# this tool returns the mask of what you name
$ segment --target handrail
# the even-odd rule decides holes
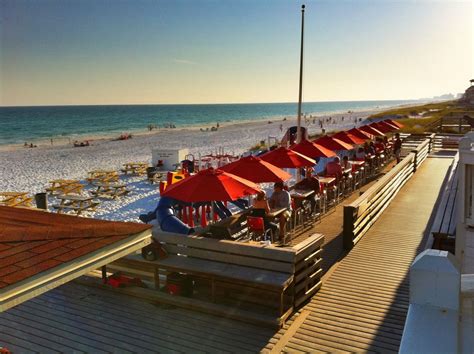
[[[352,203],[348,205],[344,206],[343,233],[343,242],[346,250],[350,250],[356,244],[375,222],[403,186],[416,171],[417,167],[426,159],[431,149],[431,145],[433,136],[426,139],[413,150],[398,164]]]

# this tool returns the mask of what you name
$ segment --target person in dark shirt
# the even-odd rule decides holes
[[[401,159],[400,157],[401,153],[402,142],[400,138],[400,134],[398,133],[395,134],[395,139],[393,147],[394,153],[395,157],[396,155],[397,163],[399,163]]]
[[[309,198],[311,205],[311,210],[314,210],[316,205],[316,201],[319,197],[320,189],[320,183],[318,179],[317,178],[313,176],[314,169],[313,168],[310,168],[306,169],[306,174],[304,179],[303,179],[299,182],[295,184],[294,189],[308,190],[312,190],[316,193],[310,197]]]

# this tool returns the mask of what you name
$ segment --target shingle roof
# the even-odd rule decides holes
[[[131,223],[115,222],[49,213],[35,210],[6,207],[0,206],[0,289],[15,284],[32,276],[53,268],[116,242],[127,238],[131,235],[150,229],[150,225]]]

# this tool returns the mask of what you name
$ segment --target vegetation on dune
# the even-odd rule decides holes
[[[437,127],[437,122],[442,118],[457,117],[466,114],[471,114],[474,112],[466,110],[466,108],[459,104],[457,100],[456,100],[425,104],[417,106],[403,107],[396,108],[375,114],[371,115],[367,120],[372,120],[386,117],[388,118],[398,116],[397,121],[404,125],[400,132],[411,133],[435,132]]]

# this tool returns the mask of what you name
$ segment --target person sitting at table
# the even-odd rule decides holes
[[[355,159],[358,161],[365,161],[365,155],[366,155],[363,147],[359,147],[355,155]]]
[[[372,140],[369,144],[369,148],[372,154],[375,155],[379,153],[380,153],[377,149],[373,141]]]
[[[312,168],[307,168],[306,171],[305,178],[303,179],[299,182],[294,185],[294,189],[311,190],[315,192],[315,195],[311,196],[309,199],[311,203],[311,210],[313,211],[315,210],[316,202],[320,193],[320,184],[319,180],[315,177],[313,176],[314,168],[310,167]]]
[[[343,159],[342,166],[343,170],[346,170],[351,169],[352,171],[352,165],[350,161],[349,162],[349,158],[348,156],[344,156]]]
[[[340,162],[340,158],[339,157],[335,157],[333,161],[328,163],[326,166],[326,176],[336,177],[336,181],[340,180],[343,174],[343,170]]]
[[[366,142],[364,145],[364,151],[366,155],[367,156],[371,156],[375,155],[375,149],[373,145],[373,142],[370,142],[370,144]]]
[[[274,223],[270,222],[268,219],[268,215],[270,212],[270,207],[264,191],[260,191],[257,195],[252,204],[252,210],[250,214],[252,216],[259,217],[263,217],[264,221],[265,230],[270,229],[272,230],[273,234],[275,234],[279,227]]]
[[[285,208],[285,210],[280,216],[279,225],[280,223],[280,241],[284,242],[285,232],[285,228],[287,220],[291,215],[292,208],[291,207],[291,199],[290,195],[288,191],[284,190],[284,186],[283,182],[276,182],[274,185],[274,191],[272,195],[269,200],[269,206],[272,208]]]
[[[376,140],[375,144],[374,144],[376,152],[379,153],[384,153],[385,151],[386,146],[382,138],[378,137],[377,136]]]

